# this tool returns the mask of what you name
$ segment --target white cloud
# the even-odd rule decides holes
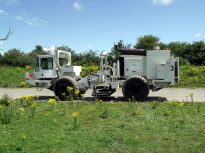
[[[158,5],[168,6],[168,5],[172,4],[174,0],[152,0],[153,4]]]
[[[1,9],[0,10],[0,15],[4,16],[8,16],[8,13],[5,11]]]
[[[37,27],[44,27],[44,26],[46,22],[45,20],[40,19],[36,17],[34,17],[28,18],[28,17],[24,15],[25,16],[15,16],[15,19],[24,23],[25,23],[30,26]]]
[[[16,16],[15,19],[21,21],[23,21],[23,17],[20,16]]]
[[[201,33],[197,33],[196,35],[195,33],[195,37],[201,37],[203,35]]]
[[[4,0],[4,3],[8,5],[12,5],[20,3],[20,0]]]
[[[81,11],[82,10],[82,6],[80,2],[79,1],[75,1],[73,4],[73,8],[77,11]]]

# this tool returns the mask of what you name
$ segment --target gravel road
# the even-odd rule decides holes
[[[147,100],[148,101],[158,100],[161,101],[168,101],[172,100],[183,101],[188,102],[186,101],[191,101],[190,95],[188,94],[193,93],[193,98],[194,102],[205,102],[205,88],[190,89],[188,88],[166,88],[153,93],[151,90]],[[0,97],[1,97],[5,94],[7,94],[14,99],[28,95],[35,95],[39,96],[40,99],[47,99],[51,97],[54,97],[54,95],[52,91],[45,89],[44,89],[41,91],[39,91],[35,88],[0,88]],[[121,89],[120,89],[113,94],[111,99],[114,100],[119,101],[123,101],[124,99],[123,100]],[[92,90],[88,90],[85,95],[86,98],[92,100],[92,98],[91,94]]]

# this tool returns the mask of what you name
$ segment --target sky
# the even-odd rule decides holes
[[[130,42],[133,46],[138,37],[148,34],[151,34],[160,37],[161,41],[166,43],[174,41],[185,41],[189,42],[205,40],[205,22],[204,18],[205,14],[205,0],[0,0],[0,38],[4,37],[10,28],[13,32],[7,41],[0,42],[0,48],[3,53],[12,48],[18,48],[25,52],[29,52],[34,49],[36,45],[40,45],[46,48],[57,46],[65,45],[78,52],[82,52],[90,50],[89,49],[102,51],[103,50],[110,51],[114,43],[124,39],[125,44]]]

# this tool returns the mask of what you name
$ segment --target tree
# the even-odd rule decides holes
[[[4,64],[12,66],[23,66],[30,65],[31,63],[31,61],[30,61],[28,56],[26,56],[28,55],[15,48],[13,49],[11,49],[4,54],[3,61]]]
[[[165,50],[170,48],[169,47],[168,44],[161,42],[158,44],[161,50]]]
[[[77,62],[74,64],[81,65],[91,66],[93,65],[98,66],[100,62],[100,57],[98,56],[96,52],[98,51],[89,50],[88,52],[80,53],[77,55],[77,58],[75,62]]]
[[[124,40],[119,40],[117,44],[114,43],[114,45],[111,50],[111,51],[108,55],[108,61],[111,65],[114,61],[115,62],[119,59],[120,53],[120,49],[125,48],[130,48],[131,46],[131,44],[129,44],[125,45],[123,41]]]
[[[58,48],[58,49],[70,52],[72,57],[72,65],[80,65],[80,66],[84,65],[88,66],[95,65],[99,65],[100,59],[96,52],[98,51],[89,50],[88,52],[78,53],[77,53],[73,50],[67,46],[61,46],[59,47]]]
[[[193,43],[188,45],[185,50],[184,53],[185,57],[190,63],[190,64],[199,66],[201,65],[205,65],[205,43],[204,41],[201,41],[197,42],[193,42]]]
[[[172,42],[168,44],[168,47],[172,52],[175,56],[186,57],[184,56],[185,54],[184,53],[188,45],[188,43],[186,42]]]
[[[135,43],[134,48],[142,49],[151,50],[149,49],[154,49],[154,47],[159,45],[160,38],[156,36],[152,35],[145,35],[143,36],[138,38],[136,44]]]
[[[10,28],[5,37],[1,38],[0,37],[0,41],[4,41],[8,39],[9,37],[13,32],[11,30]]]
[[[37,55],[46,55],[47,53],[48,52],[44,51],[42,46],[38,45],[36,45],[35,48],[36,49],[34,49],[28,54],[30,61],[31,64],[34,65],[35,65]]]

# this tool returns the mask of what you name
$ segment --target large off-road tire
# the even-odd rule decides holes
[[[123,84],[122,88],[122,92],[125,98],[130,99],[135,98],[135,100],[143,101],[148,96],[149,92],[149,87],[147,83],[146,79],[142,78],[144,77],[138,76],[134,75],[136,76],[131,76],[127,78],[125,82]]]
[[[68,76],[63,76],[65,77],[62,77],[57,80],[56,81],[54,85],[54,88],[53,89],[56,96],[61,100],[66,100],[67,97],[70,96],[74,97],[75,96],[74,91],[79,90],[79,88],[78,84],[73,78]],[[72,92],[70,93],[69,94],[69,90],[67,90],[67,88],[68,86],[73,88]]]

